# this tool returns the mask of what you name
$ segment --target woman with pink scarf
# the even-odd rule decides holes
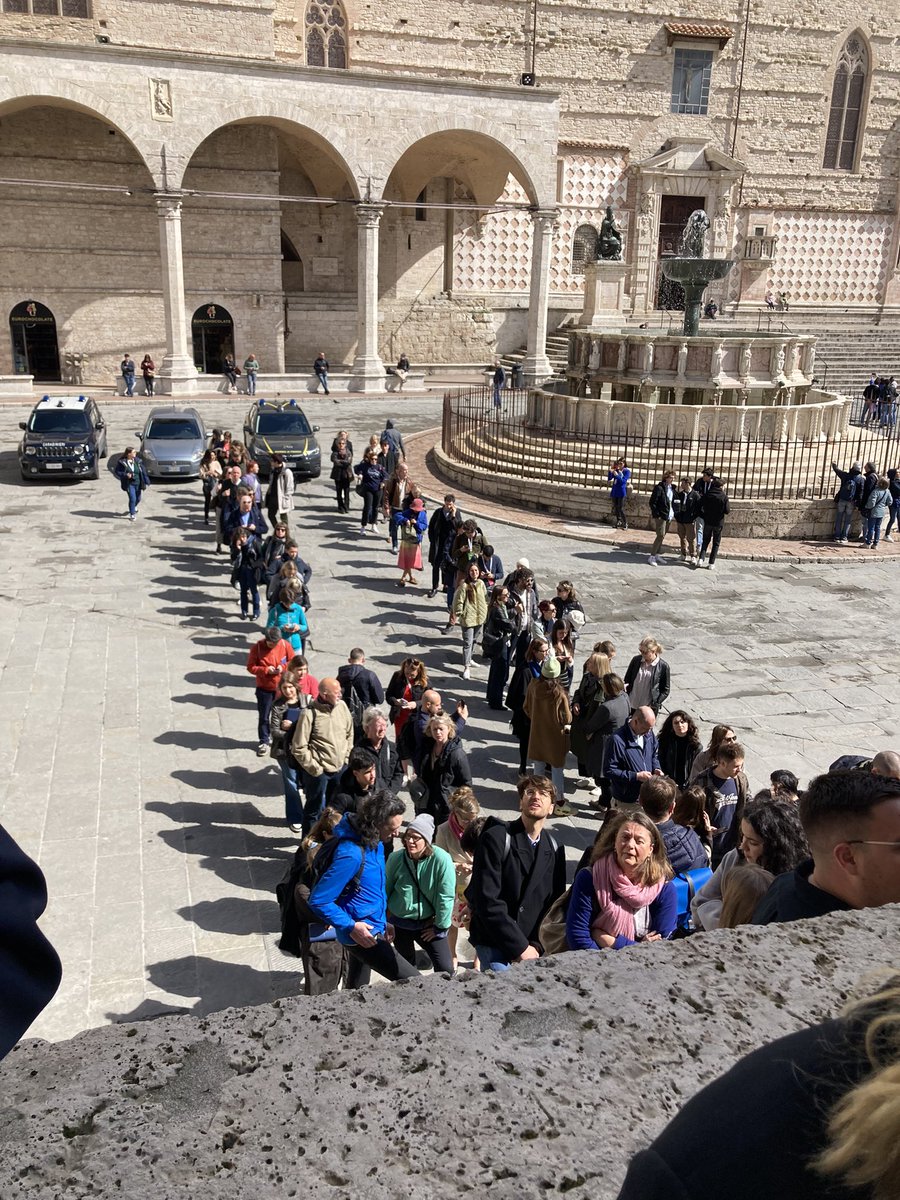
[[[576,874],[572,887],[566,920],[566,939],[571,950],[619,949],[633,944],[671,938],[676,926],[677,904],[672,871],[662,839],[655,824],[643,812],[620,812],[604,826],[592,851],[590,865]]]

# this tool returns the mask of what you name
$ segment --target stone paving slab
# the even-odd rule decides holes
[[[297,843],[285,826],[279,776],[269,761],[256,758],[254,691],[243,660],[260,627],[241,621],[223,556],[215,556],[196,482],[154,484],[134,525],[121,519],[121,491],[106,473],[97,483],[22,485],[16,465],[17,423],[28,407],[0,406],[0,520],[6,552],[0,593],[0,819],[46,871],[51,899],[43,922],[65,961],[62,990],[33,1028],[40,1037],[63,1038],[94,1024],[178,1009],[200,1012],[296,993],[300,964],[277,950],[273,890]],[[767,563],[731,561],[716,575],[657,571],[618,545],[563,530],[535,513],[521,519],[492,513],[479,519],[508,567],[527,555],[545,595],[560,577],[575,579],[590,619],[580,646],[608,636],[619,648],[615,666],[622,672],[644,634],[660,637],[673,670],[672,704],[700,715],[703,738],[718,719],[732,720],[747,746],[750,783],[761,786],[774,766],[790,767],[806,780],[840,754],[897,745],[896,681],[900,672],[900,632],[883,614],[895,584],[892,563],[868,561],[812,564],[790,557]],[[317,677],[335,672],[353,645],[362,645],[384,682],[409,651],[423,654],[431,679],[446,698],[466,698],[472,711],[466,740],[479,796],[487,812],[510,814],[517,756],[505,718],[484,704],[486,665],[478,660],[471,681],[462,681],[460,639],[442,633],[444,608],[422,588],[401,591],[385,537],[360,536],[356,516],[338,515],[327,476],[299,488],[295,523],[303,554],[314,565],[311,668]],[[392,414],[406,437],[438,423],[441,399],[404,397],[402,406],[387,398],[303,401],[326,446],[339,426],[350,430],[357,453]],[[572,860],[597,831],[582,793],[573,793],[574,816],[554,824]],[[109,408],[111,444],[118,447],[139,427],[149,406],[117,402]],[[209,423],[240,428],[245,400],[209,400]]]

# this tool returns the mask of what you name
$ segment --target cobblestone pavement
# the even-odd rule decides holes
[[[47,874],[51,900],[42,925],[62,955],[65,973],[60,993],[33,1028],[35,1035],[60,1039],[92,1025],[179,1008],[200,1012],[259,1002],[297,990],[299,962],[278,952],[273,888],[296,844],[284,823],[279,777],[270,761],[256,759],[254,691],[243,662],[258,630],[241,620],[223,556],[215,556],[197,483],[154,484],[134,525],[122,519],[122,492],[108,473],[96,483],[20,484],[15,450],[28,405],[5,404],[0,409],[0,515],[5,567],[0,592],[0,702],[4,735],[0,743],[0,810],[3,822]],[[761,786],[774,766],[790,767],[807,779],[841,753],[900,745],[896,712],[900,641],[894,616],[895,565],[889,561],[808,565],[797,561],[724,563],[716,576],[675,565],[655,571],[631,550],[577,536],[558,537],[545,519],[528,514],[518,526],[499,523],[515,514],[493,513],[482,521],[508,568],[526,554],[545,593],[563,576],[577,581],[590,617],[581,645],[603,636],[618,643],[621,671],[642,635],[653,632],[665,645],[673,676],[672,702],[699,715],[706,734],[717,719],[734,723],[747,746],[750,782]],[[458,638],[442,635],[441,601],[396,586],[397,571],[384,539],[359,535],[356,519],[337,514],[327,476],[300,489],[297,517],[302,553],[313,563],[312,670],[318,676],[335,672],[352,645],[361,644],[384,680],[409,651],[421,652],[446,702],[465,697],[472,707],[466,739],[481,800],[491,812],[509,811],[517,755],[503,720],[484,705],[485,667],[463,683]],[[439,424],[439,398],[405,397],[302,401],[327,447],[339,423],[350,430],[357,450],[393,414],[404,434]],[[139,430],[148,405],[109,400],[105,406],[114,454]],[[556,833],[575,857],[597,828],[575,792],[576,816],[555,822]],[[222,397],[199,401],[209,421],[239,429],[246,402]]]

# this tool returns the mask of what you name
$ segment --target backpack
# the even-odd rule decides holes
[[[344,686],[342,690],[342,697],[349,710],[353,722],[354,730],[358,732],[362,727],[362,718],[365,710],[365,706],[351,679]]]
[[[285,874],[276,886],[276,897],[280,910],[282,935],[278,945],[283,952],[301,957],[300,925],[307,925],[309,940],[316,940],[328,926],[322,921],[321,916],[308,902],[311,890],[331,865],[342,839],[332,837],[321,846],[310,867],[307,860],[307,850],[302,846],[297,849],[292,862]],[[355,874],[345,887],[338,899],[353,895],[358,889],[366,858],[365,848],[361,847],[361,862]]]
[[[673,882],[675,887],[677,900],[676,928],[673,934],[674,939],[686,937],[696,932],[691,911],[691,903],[696,893],[712,877],[713,871],[708,867],[702,867],[674,875]]]

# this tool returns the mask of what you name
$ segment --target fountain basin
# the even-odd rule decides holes
[[[685,285],[701,285],[705,287],[710,283],[725,277],[735,264],[736,260],[692,258],[688,257],[674,257],[660,259],[661,270],[666,277]]]

